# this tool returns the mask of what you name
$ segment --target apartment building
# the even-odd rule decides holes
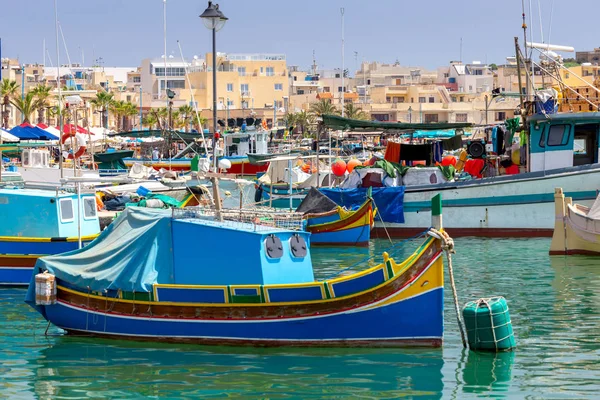
[[[577,62],[582,63],[589,63],[593,64],[598,65],[600,64],[600,47],[598,48],[594,48],[594,50],[590,51],[580,51],[576,52],[576,58]]]

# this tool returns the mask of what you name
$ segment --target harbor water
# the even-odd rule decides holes
[[[594,398],[600,393],[600,261],[587,257],[548,257],[549,239],[492,239],[458,238],[456,242],[457,253],[453,260],[461,304],[482,297],[503,294],[507,299],[518,345],[516,351],[497,354],[469,352],[462,349],[448,283],[446,284],[445,341],[441,349],[281,349],[214,347],[105,340],[64,336],[58,328],[50,327],[45,337],[46,322],[23,302],[25,289],[0,289],[0,397],[13,399],[158,398],[232,397],[237,398],[463,398],[482,397],[507,398]],[[381,260],[381,253],[391,245],[387,240],[377,239],[367,248],[313,248],[313,258],[319,279],[330,276],[369,256],[374,256],[372,263]],[[417,245],[413,242],[401,242],[391,253],[399,260]]]

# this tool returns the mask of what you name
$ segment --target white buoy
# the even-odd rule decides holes
[[[221,169],[226,170],[231,168],[231,161],[227,159],[222,159],[218,161],[218,165],[219,169]]]

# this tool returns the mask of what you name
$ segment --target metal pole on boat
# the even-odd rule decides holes
[[[84,101],[85,113],[85,119],[87,131],[89,145],[92,158],[92,163],[91,161],[92,169],[93,170],[95,170],[94,155],[94,147],[93,143],[91,139],[91,135],[89,127],[89,110],[90,104],[86,101]]]
[[[74,128],[75,132],[71,137],[71,146],[73,153],[73,177],[77,177],[76,165],[77,167],[77,160],[75,157],[75,153],[76,153],[74,145],[75,136],[77,133],[78,122],[77,117],[77,106],[75,105],[73,109],[74,115],[74,119],[73,117],[74,125],[73,123],[71,127],[72,131]],[[82,144],[77,143],[80,145]]]
[[[62,153],[63,149],[62,140],[61,140],[63,132],[63,124],[64,124],[62,112],[62,100],[60,76],[60,52],[58,32],[58,21],[57,4],[57,0],[54,0],[55,22],[56,44],[57,62],[56,60],[57,68],[57,78],[58,100],[59,124],[59,139],[58,143],[59,147],[59,159],[60,179],[64,178],[63,162],[63,158]]]
[[[288,161],[288,166],[289,186],[289,201],[290,213],[293,209],[293,201],[292,196],[293,192],[292,173],[292,161],[290,158]]]
[[[82,247],[81,225],[82,210],[81,201],[81,183],[77,181],[77,193],[78,215],[78,222],[77,220],[78,226],[77,224],[78,232],[78,248],[81,249]]]

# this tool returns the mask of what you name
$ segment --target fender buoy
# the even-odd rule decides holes
[[[256,203],[260,202],[262,200],[263,188],[261,185],[258,185],[255,190],[255,194],[254,199]]]
[[[72,159],[77,159],[81,157],[85,153],[86,149],[86,143],[85,139],[82,135],[73,133],[65,133],[61,138],[61,144],[65,144],[66,141],[72,137],[76,138],[78,148],[76,152],[74,150],[74,154],[70,154],[65,158]]]

